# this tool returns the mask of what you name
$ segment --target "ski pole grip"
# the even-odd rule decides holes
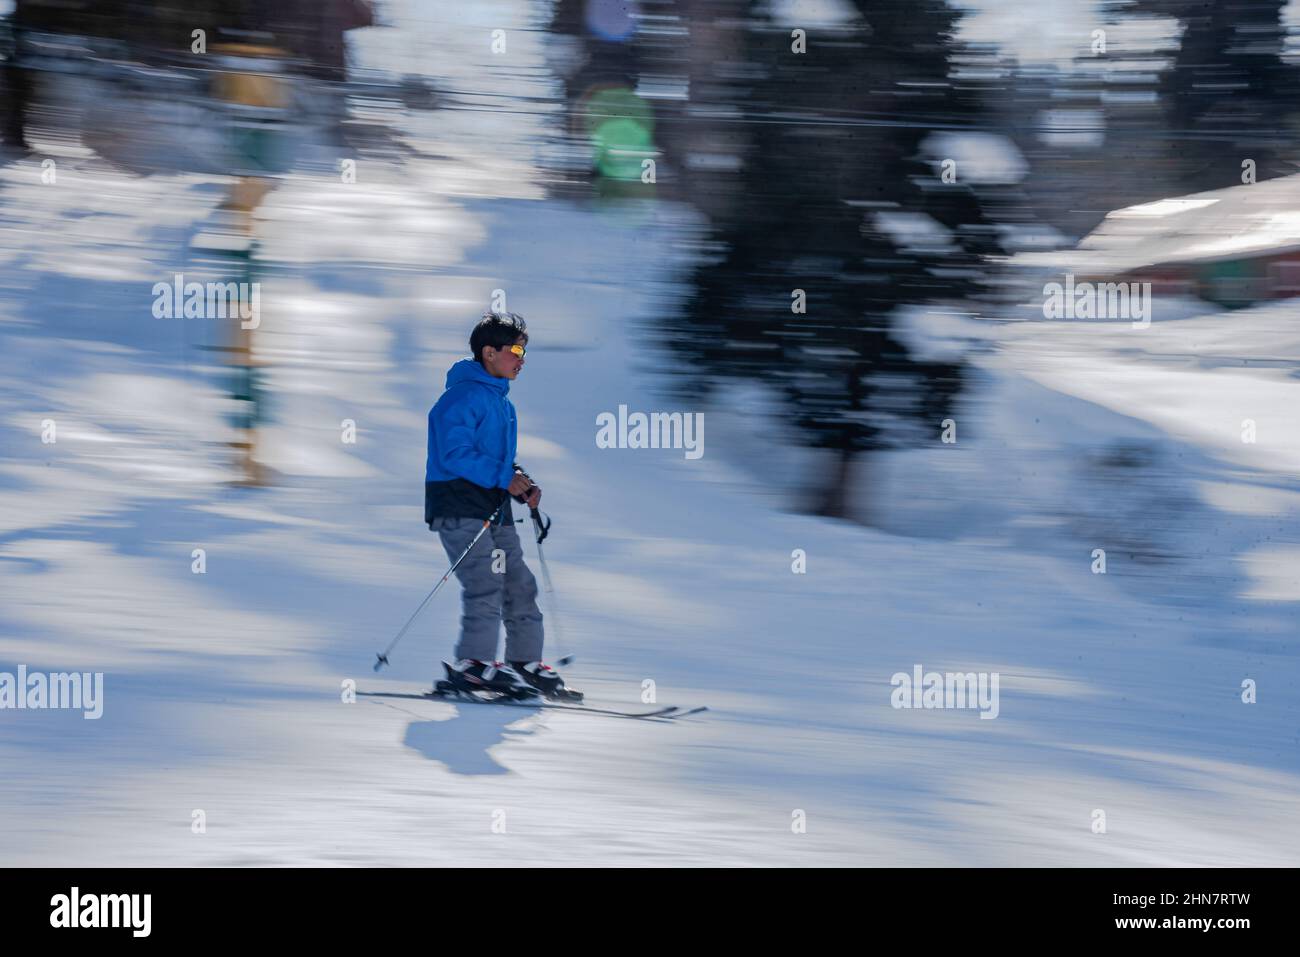
[[[542,514],[536,507],[530,509],[530,515],[533,522],[536,534],[536,541],[538,545],[548,536],[551,523],[550,519]]]

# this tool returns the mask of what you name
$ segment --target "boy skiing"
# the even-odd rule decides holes
[[[448,683],[453,690],[498,692],[511,697],[544,696],[581,699],[580,693],[567,688],[558,673],[542,662],[543,620],[537,604],[538,587],[526,565],[512,516],[511,497],[536,509],[543,491],[514,462],[517,438],[515,408],[508,398],[509,385],[523,368],[528,335],[521,315],[489,312],[476,324],[469,341],[472,355],[454,362],[447,374],[445,390],[429,412],[425,494],[425,521],[439,536],[451,562],[466,554],[455,570],[462,587],[461,633],[455,649],[455,664],[446,665]],[[495,660],[500,627],[505,622],[505,662]],[[504,554],[504,570],[494,558],[496,548]],[[489,532],[473,542],[490,518]]]

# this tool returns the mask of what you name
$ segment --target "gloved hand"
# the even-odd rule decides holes
[[[527,497],[530,491],[534,486],[530,477],[521,470],[517,470],[506,491],[520,504],[528,504]]]

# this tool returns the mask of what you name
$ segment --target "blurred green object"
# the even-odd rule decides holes
[[[1243,259],[1218,261],[1205,264],[1200,271],[1199,279],[1202,297],[1209,301],[1228,308],[1245,307],[1270,298],[1267,269],[1263,263],[1254,260]]]
[[[654,144],[654,116],[652,107],[628,88],[608,87],[591,94],[586,101],[583,119],[594,148],[593,164],[601,176],[623,181],[636,181],[641,178],[643,161],[658,152]]]

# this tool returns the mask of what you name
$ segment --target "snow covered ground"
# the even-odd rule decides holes
[[[1297,865],[1300,857],[1296,601],[1300,601],[1299,322],[1294,303],[1219,314],[1198,305],[1136,331],[1126,323],[975,323],[917,314],[915,346],[968,352],[978,370],[958,418],[958,442],[863,462],[862,526],[792,514],[788,495],[812,459],[779,440],[756,383],[705,409],[666,401],[648,329],[688,211],[669,205],[611,213],[540,199],[530,162],[541,117],[470,110],[413,115],[409,134],[424,156],[400,168],[362,161],[355,184],[339,181],[337,149],[301,142],[297,163],[260,209],[262,324],[254,341],[271,389],[265,455],[278,477],[267,489],[231,488],[230,475],[220,320],[153,319],[151,285],[207,268],[192,248],[230,184],[206,172],[130,176],[80,148],[58,152],[58,184],[42,184],[39,162],[0,165],[0,670],[104,672],[103,718],[70,711],[0,711],[0,865],[722,864],[727,865]],[[378,677],[370,664],[445,568],[442,548],[421,522],[426,412],[493,289],[531,321],[528,365],[512,392],[520,414],[521,460],[542,485],[555,526],[546,546],[557,594],[544,597],[551,654],[577,653],[570,679],[596,702],[640,708],[646,680],[662,704],[709,705],[704,715],[659,723],[370,696],[426,689],[454,642],[459,606],[454,589],[435,599]],[[427,11],[414,1],[390,5],[402,30],[360,32],[358,51],[403,73],[436,68],[452,88],[511,94],[521,86],[482,68],[478,27],[511,28],[510,68],[540,87],[549,81],[528,5],[506,1]],[[596,447],[596,416],[619,409],[705,412],[704,454]],[[892,675],[930,670],[1000,673],[999,713],[892,708]],[[165,128],[116,145],[139,163],[175,151]],[[1257,704],[1240,700],[1246,679],[1257,683]]]
[[[553,202],[412,190],[408,172],[376,170],[352,186],[325,174],[290,177],[266,203],[264,322],[257,342],[272,368],[275,487],[244,491],[222,485],[225,437],[217,369],[194,348],[195,329],[149,315],[151,282],[187,265],[185,249],[223,193],[204,177],[132,178],[74,159],[49,191],[29,163],[1,169],[5,223],[30,242],[6,247],[0,349],[0,669],[104,671],[104,717],[53,711],[0,711],[0,864],[488,864],[513,859],[539,863],[789,865],[1295,865],[1300,859],[1296,622],[1300,545],[1297,541],[1296,316],[1289,305],[1159,324],[1018,323],[976,331],[981,372],[955,446],[893,456],[885,470],[883,530],[789,514],[744,464],[755,426],[733,410],[706,418],[705,453],[596,448],[596,414],[618,408],[670,410],[644,360],[643,324],[681,211],[665,206],[621,219]],[[456,593],[438,596],[379,677],[369,665],[443,569],[442,548],[420,523],[425,414],[475,315],[496,287],[531,321],[529,364],[512,392],[521,415],[521,459],[540,482],[556,526],[547,545],[566,648],[580,656],[570,678],[597,701],[637,706],[648,678],[662,703],[710,706],[709,713],[665,724],[364,696],[345,704],[340,690],[413,692],[428,685],[456,632]],[[924,669],[1001,674],[999,714],[891,708],[891,675]],[[1240,442],[1240,418],[1257,420],[1257,444]],[[1093,548],[1107,548],[1108,574],[1092,574]],[[1258,703],[1241,703],[1242,680],[1258,682]],[[192,574],[192,549],[206,549],[207,574]],[[338,438],[346,418],[359,427],[355,446]],[[55,445],[40,442],[45,418],[59,425]],[[792,573],[793,550],[806,552],[807,573]]]

